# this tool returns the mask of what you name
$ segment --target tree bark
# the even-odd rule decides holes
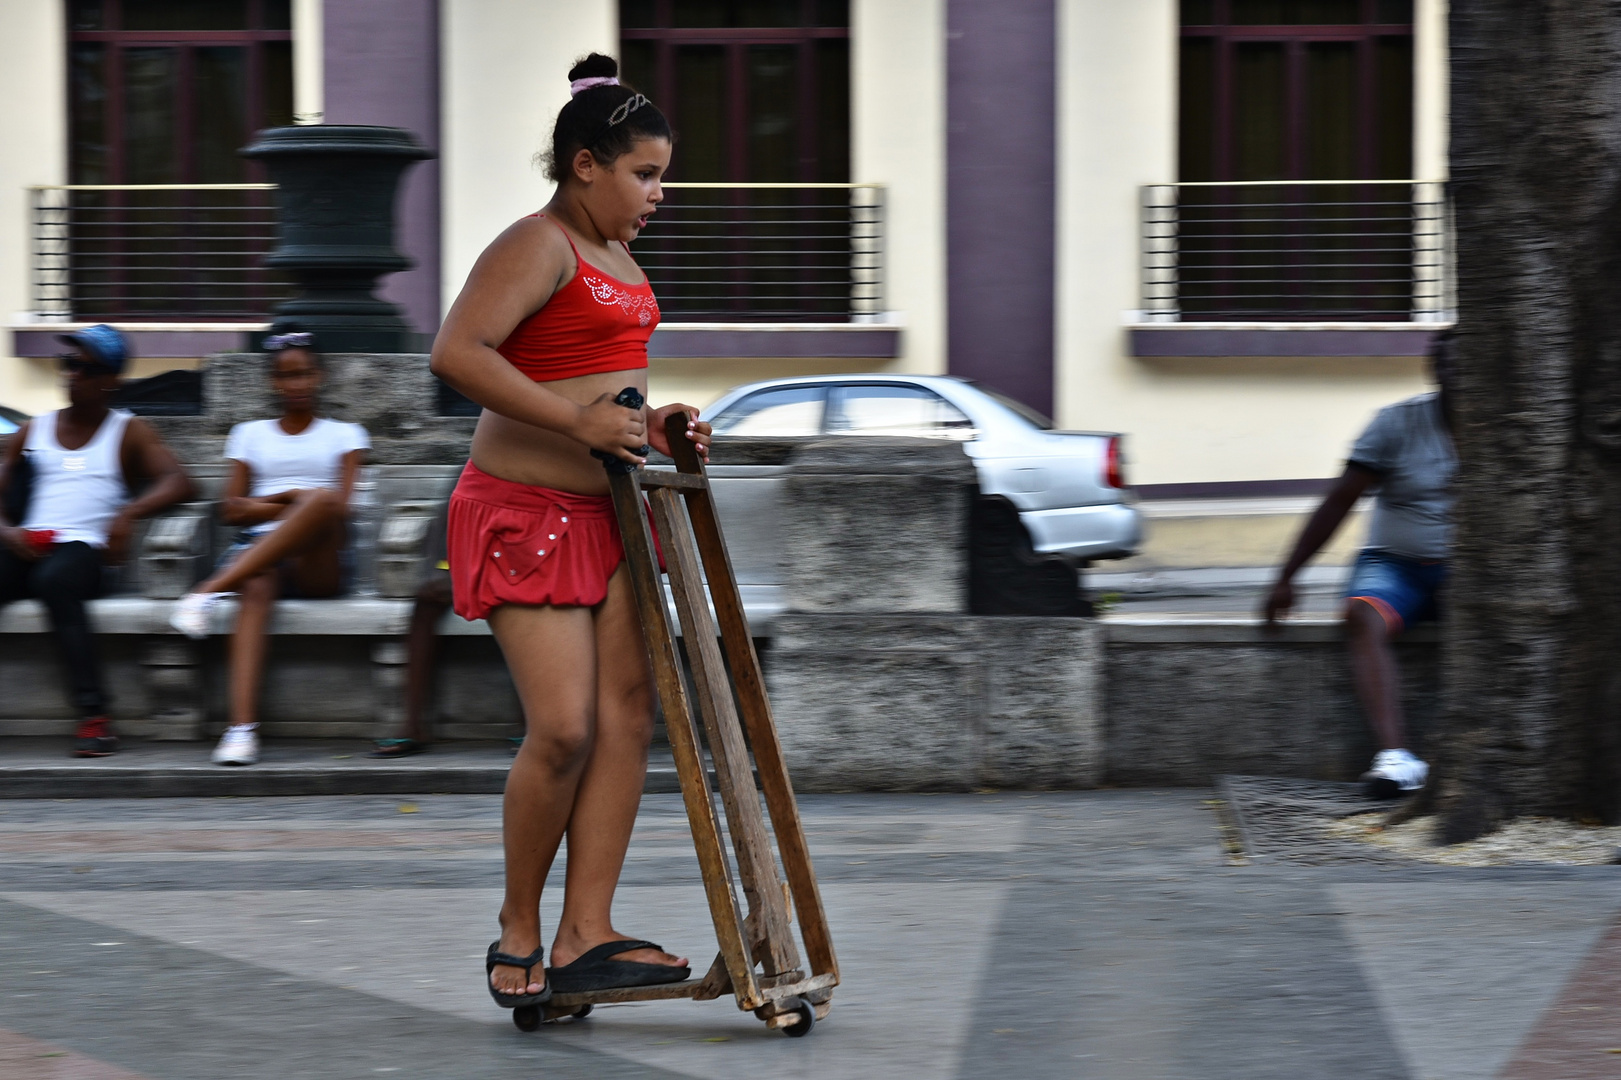
[[[1444,659],[1447,689],[1434,792],[1446,843],[1470,839],[1526,813],[1621,822],[1621,3],[1616,0],[1451,0],[1452,172],[1456,224],[1459,331],[1455,342],[1456,532]]]

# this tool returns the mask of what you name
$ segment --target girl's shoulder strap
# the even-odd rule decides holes
[[[561,224],[549,218],[544,213],[538,212],[532,216],[543,219],[548,221],[562,233],[569,245],[575,257],[577,262],[580,262],[579,252],[574,242],[567,229],[563,228]]]

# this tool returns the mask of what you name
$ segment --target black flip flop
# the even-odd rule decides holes
[[[527,980],[532,981],[532,968],[541,965],[544,949],[540,947],[526,957],[520,957],[498,951],[499,940],[490,944],[486,960],[486,987],[497,1004],[504,1008],[512,1008],[544,1004],[552,998],[553,988],[549,977],[540,994],[510,994],[499,991],[488,980],[496,965],[524,968]]]
[[[640,949],[664,951],[661,946],[646,940],[616,940],[589,949],[569,965],[546,969],[548,989],[555,987],[557,993],[574,993],[654,985],[684,981],[690,976],[690,967],[608,959],[620,953]]]
[[[375,740],[374,747],[369,756],[376,758],[393,758],[409,756],[426,752],[430,745],[410,738],[388,738]]]

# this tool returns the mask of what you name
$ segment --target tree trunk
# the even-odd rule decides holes
[[[1621,821],[1621,4],[1613,0],[1452,0],[1452,173],[1456,215],[1459,329],[1456,345],[1456,533],[1445,652],[1447,694],[1435,795],[1447,843],[1469,839],[1525,813]]]

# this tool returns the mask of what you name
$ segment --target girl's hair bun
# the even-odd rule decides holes
[[[598,163],[609,165],[631,149],[637,139],[656,138],[674,141],[667,117],[644,96],[618,79],[619,64],[611,57],[594,52],[577,60],[569,72],[571,99],[558,113],[549,149],[537,156],[551,180],[562,182],[572,169],[570,163],[580,149],[588,150]]]
[[[570,82],[586,78],[612,78],[618,75],[618,64],[612,57],[593,52],[578,60],[567,74]]]

